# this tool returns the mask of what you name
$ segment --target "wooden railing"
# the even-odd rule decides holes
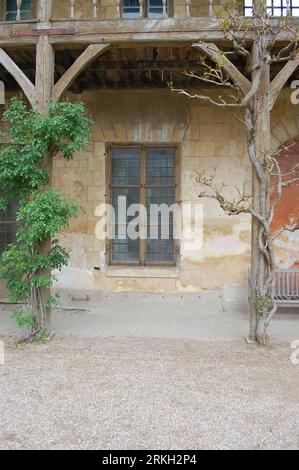
[[[123,0],[111,0],[109,18],[101,13],[102,5],[101,0],[85,0],[84,5],[84,14],[82,11],[82,3],[77,0],[62,0],[59,2],[52,0],[52,5],[56,4],[54,10],[61,8],[63,19],[68,19],[72,20],[79,19],[96,19],[130,18],[135,19],[152,17],[148,13],[148,6],[151,0],[136,0],[136,4],[134,8],[134,13],[132,16],[124,14]],[[204,17],[213,17],[215,13],[215,7],[224,4],[224,0],[201,0],[200,3],[189,0],[185,0],[185,7],[179,2],[175,0],[161,0],[160,9],[159,14],[153,15],[155,19],[161,19],[173,16],[177,18],[185,16],[187,18],[199,16]],[[267,0],[268,14],[272,16],[288,15],[299,16],[299,3],[293,3],[288,0],[283,0],[278,2]],[[24,16],[24,4],[23,0],[16,0],[15,18],[10,18],[10,20],[20,22]],[[252,7],[253,3],[248,0],[238,7],[239,15],[252,16]],[[31,5],[31,11],[35,10],[35,6],[41,5],[49,0],[32,0]],[[152,5],[153,9],[158,8],[156,3]],[[2,11],[3,20],[6,13]],[[3,2],[4,9],[6,2]],[[37,13],[36,18],[39,18]]]
[[[168,11],[168,0],[161,0],[161,6],[162,10],[160,18],[161,19],[171,16]],[[98,19],[100,15],[99,14],[100,9],[98,0],[89,0],[92,4],[93,18]],[[116,18],[123,18],[123,7],[122,0],[115,0]],[[138,0],[139,4],[139,18],[146,18],[146,4],[145,0]],[[76,0],[70,0],[70,19],[76,19]],[[209,16],[213,16],[214,12],[213,8],[214,4],[214,0],[205,0],[206,4],[206,9]],[[192,0],[185,0],[185,16],[188,18],[192,16],[191,14]]]
[[[60,5],[53,0],[52,1],[55,19],[61,16],[56,14],[58,10],[57,6],[61,7],[62,15],[62,19],[68,19],[72,20],[79,19],[102,19],[125,18],[123,4],[123,0],[111,0],[111,7],[115,7],[115,14],[109,13],[110,18],[101,16],[101,0],[86,0],[84,6],[84,15],[82,11],[82,3],[75,0],[62,0]],[[196,4],[193,12],[192,0],[185,0],[185,11],[183,6],[178,4],[175,0],[161,0],[161,11],[160,15],[155,16],[155,19],[163,19],[171,16],[180,17],[185,17],[189,18],[193,16],[214,16],[214,5],[218,5],[218,0],[202,0],[202,4]],[[23,0],[16,0],[16,9],[13,16],[9,21],[21,21],[24,16],[24,4]],[[150,17],[147,12],[149,0],[137,0],[137,7],[140,11],[135,17],[145,18]],[[32,12],[37,10],[37,14],[30,15],[38,19],[38,5],[43,3],[44,0],[33,0],[32,4],[35,8],[31,7]],[[6,16],[5,11],[2,11],[3,20]],[[200,15],[196,12],[196,8],[200,8]],[[178,13],[178,8],[180,9]]]

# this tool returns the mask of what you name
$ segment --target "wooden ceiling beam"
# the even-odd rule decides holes
[[[31,105],[34,106],[35,102],[35,87],[33,84],[20,68],[17,65],[4,50],[0,48],[0,63],[15,80],[18,84],[26,96]]]
[[[53,98],[60,99],[63,94],[72,84],[75,80],[90,63],[110,48],[110,44],[93,44],[88,46],[86,50],[75,60],[74,64],[70,67],[53,87],[52,96]]]

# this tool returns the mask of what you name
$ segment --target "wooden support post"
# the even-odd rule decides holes
[[[49,36],[45,34],[39,36],[36,49],[36,69],[35,92],[35,108],[41,113],[46,113],[50,104],[52,91],[54,84],[54,72],[55,60],[53,47],[50,43]],[[39,29],[48,29],[50,26],[49,22],[51,17],[52,0],[38,0],[38,18],[40,22],[38,26]]]
[[[213,16],[213,0],[209,0],[209,15],[210,17]]]
[[[36,53],[36,80],[35,103],[35,108],[41,113],[47,113],[48,108],[50,104],[52,91],[54,84],[54,52],[53,47],[50,43],[48,35],[43,35],[38,38]]]

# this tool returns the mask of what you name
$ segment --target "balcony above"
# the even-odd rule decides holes
[[[52,6],[50,14],[51,20],[109,20],[122,18],[127,20],[150,19],[162,20],[171,17],[177,18],[202,17],[213,16],[214,12],[214,7],[218,7],[225,3],[225,0],[52,0]],[[38,18],[38,5],[41,0],[2,0],[0,10],[2,21],[17,22],[34,20]]]
[[[140,42],[146,44],[160,43],[179,44],[191,43],[199,40],[224,41],[224,34],[216,17],[217,9],[225,4],[227,0],[49,0],[0,0],[0,14],[2,18],[0,25],[0,47],[34,45],[37,41],[37,37],[41,34],[49,34],[51,43],[63,46],[76,47],[98,42],[108,42],[115,46],[122,43],[124,47]],[[268,14],[273,17],[274,26],[282,15],[299,16],[299,0],[279,0],[280,7],[277,7],[277,0],[267,0]],[[252,15],[252,0],[244,0],[236,14],[245,16],[249,20]],[[293,22],[298,23],[298,17]]]
[[[140,19],[157,20],[161,20],[169,18],[186,18],[213,17],[219,8],[225,4],[227,0],[54,0],[48,1],[48,16],[51,21],[81,20],[106,20],[121,19],[135,21]],[[0,16],[4,22],[26,22],[39,19],[40,5],[46,0],[2,0],[0,3]],[[265,0],[267,3],[267,9],[270,16],[277,17],[289,15],[299,16],[299,1],[295,0]],[[236,14],[252,17],[252,11],[255,0],[236,0]]]

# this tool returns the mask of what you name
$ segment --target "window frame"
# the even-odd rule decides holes
[[[112,153],[113,149],[139,149],[140,153],[140,182],[138,187],[140,190],[139,202],[146,207],[146,203],[147,199],[146,194],[147,189],[152,186],[146,184],[146,155],[148,150],[153,149],[172,149],[174,153],[174,176],[175,182],[174,187],[174,197],[173,204],[178,203],[179,191],[179,186],[180,176],[179,169],[180,167],[179,148],[178,144],[170,143],[129,144],[117,143],[109,143],[106,147],[106,154],[107,158],[106,171],[107,180],[106,189],[106,201],[112,206],[113,189],[120,186],[112,184]],[[138,262],[122,261],[113,261],[112,239],[107,240],[106,252],[107,256],[107,264],[112,267],[124,267],[145,268],[143,267],[171,268],[176,267],[179,253],[179,243],[177,239],[173,238],[173,260],[168,263],[147,262],[146,258],[147,244],[147,239],[143,240],[139,238],[139,258]],[[111,214],[109,214],[108,232],[111,233]],[[178,223],[174,213],[173,225],[175,227]],[[157,187],[170,188],[173,186],[163,185]],[[147,225],[147,220],[141,219],[141,223]],[[129,185],[123,187],[129,187]]]

